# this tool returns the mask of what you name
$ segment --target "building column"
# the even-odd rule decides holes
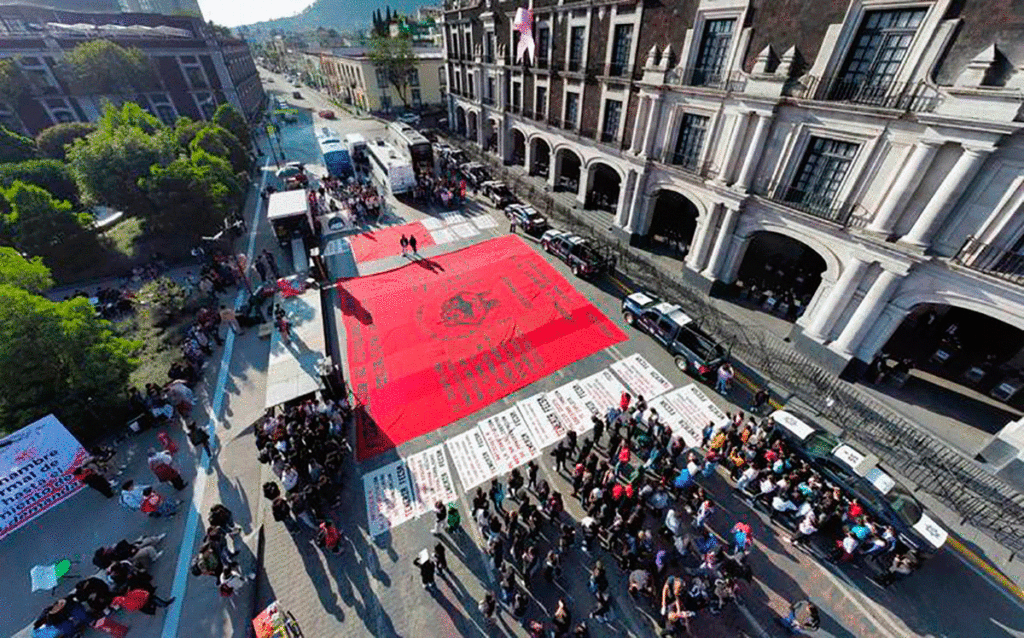
[[[581,208],[584,208],[586,203],[586,197],[590,187],[591,171],[588,167],[584,166],[581,161],[579,185],[579,189],[577,193],[576,199]]]
[[[477,125],[477,142],[481,149],[484,149],[486,144],[485,133],[486,126],[483,120],[484,114],[481,109],[476,115]]]
[[[971,182],[991,151],[990,149],[965,148],[957,161],[947,174],[907,235],[900,239],[901,243],[921,248],[927,247],[937,229]]]
[[[722,204],[725,208],[717,234],[714,239],[713,248],[707,265],[701,274],[711,279],[716,279],[726,257],[731,243],[731,238],[739,216],[739,208],[735,205],[730,206],[727,202]]]
[[[525,167],[528,176],[532,173],[532,151],[533,145],[530,140],[524,137],[524,169]]]
[[[903,321],[910,311],[899,307],[890,302],[885,305],[882,309],[879,316],[861,341],[856,354],[857,358],[863,362],[870,363]]]
[[[832,345],[832,349],[845,356],[851,356],[864,337],[868,330],[875,322],[881,313],[884,306],[888,302],[903,276],[883,268],[854,311],[845,327]]]
[[[673,152],[672,143],[672,139],[678,124],[680,108],[674,105],[669,113],[664,129],[663,146],[659,154],[654,144],[652,145],[650,155],[658,157],[663,163],[671,163],[671,156]],[[657,134],[652,134],[651,137],[657,139]]]
[[[804,332],[806,336],[818,341],[824,341],[860,283],[867,268],[867,262],[854,257],[841,275],[827,297],[815,310],[815,314],[808,322]]]
[[[712,236],[711,231],[717,224],[723,204],[717,204],[702,218],[691,243],[691,247],[686,260],[686,264],[692,271],[699,272],[705,266]]]
[[[867,230],[884,234],[891,233],[899,217],[913,193],[917,188],[932,162],[941,144],[939,140],[922,140],[916,144],[907,161],[898,175],[889,192],[878,208],[871,223],[867,226]]]
[[[495,132],[497,137],[497,146],[498,154],[501,159],[503,164],[507,164],[509,162],[510,158],[507,152],[509,146],[507,138],[507,133],[505,123],[505,119],[502,117],[496,119],[496,128]]]
[[[662,97],[659,95],[651,97],[648,112],[648,117],[646,121],[646,128],[644,132],[643,146],[641,154],[641,157],[648,157],[654,155],[662,108]]]
[[[625,184],[621,184],[614,219],[614,225],[620,228],[626,228],[635,198],[637,175],[636,170],[629,170],[626,177]]]
[[[629,151],[634,154],[639,154],[644,146],[646,129],[646,124],[651,114],[651,98],[648,96],[641,95],[636,119],[634,123],[633,134]]]
[[[648,221],[653,203],[655,200],[654,196],[643,194],[642,189],[638,188],[634,191],[633,202],[626,228],[630,235],[634,235],[643,234],[646,229],[649,225]]]
[[[725,161],[715,181],[724,185],[729,183],[729,178],[738,159],[741,144],[748,125],[747,119],[750,114],[743,112],[736,114],[736,123],[730,135],[727,147],[726,148]]]
[[[756,122],[754,133],[741,169],[735,185],[744,193],[749,192],[762,152],[762,148],[769,132],[771,114],[762,114],[758,113],[754,115]]]

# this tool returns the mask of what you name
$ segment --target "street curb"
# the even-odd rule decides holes
[[[250,599],[249,612],[246,618],[247,627],[246,630],[246,636],[253,638],[256,633],[250,620],[255,617],[259,601],[259,576],[263,571],[263,563],[266,543],[264,526],[262,521],[259,526],[255,556],[255,566],[256,576],[253,580],[252,594]],[[262,507],[258,509],[262,513]]]

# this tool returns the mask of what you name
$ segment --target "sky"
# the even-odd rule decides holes
[[[205,19],[220,25],[230,27],[293,15],[312,3],[313,0],[251,0],[241,3],[237,0],[198,0]]]

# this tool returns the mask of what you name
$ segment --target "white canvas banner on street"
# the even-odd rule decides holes
[[[410,480],[409,472],[404,460],[398,460],[364,475],[363,479],[368,521],[368,530],[371,536],[375,537],[402,523],[415,517],[418,513],[418,504],[415,497],[415,489]]]
[[[582,379],[579,383],[596,404],[598,409],[598,416],[603,417],[611,407],[617,407],[620,403],[622,393],[627,390],[609,368],[588,377]]]
[[[592,413],[589,407],[585,396],[580,397],[581,388],[573,386],[575,382],[571,382],[548,393],[548,397],[560,421],[569,428],[574,430],[578,433],[583,433],[593,427],[590,417]]]
[[[549,398],[546,393],[541,393],[517,402],[516,406],[523,418],[524,425],[539,448],[543,448],[553,444],[564,437],[567,431],[565,426],[561,422]]]
[[[54,415],[48,415],[0,440],[0,526],[0,540],[4,537],[80,490],[84,485],[72,476],[73,470],[84,463],[89,455],[78,441],[60,422]]]
[[[656,407],[664,422],[672,427],[674,435],[681,436],[688,447],[698,447],[701,442],[703,429],[710,421],[717,425],[723,425],[729,420],[726,415],[696,384],[690,384],[656,399],[651,405]]]
[[[506,473],[524,464],[529,460],[538,456],[539,452],[524,422],[522,415],[515,406],[480,422],[478,426],[493,455],[501,473]]]
[[[611,368],[626,384],[631,390],[634,397],[641,395],[648,401],[672,389],[672,384],[641,355],[637,353],[612,364]]]
[[[467,491],[495,477],[501,471],[489,448],[479,427],[474,427],[464,433],[450,438],[445,444],[455,466],[456,472],[461,482],[463,489]]]
[[[406,464],[414,486],[417,506],[416,517],[433,510],[434,504],[438,501],[447,504],[456,500],[458,496],[443,444],[439,444],[431,448],[410,456],[405,459]]]

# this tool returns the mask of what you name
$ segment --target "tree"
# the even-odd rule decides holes
[[[54,286],[50,271],[43,263],[40,257],[25,258],[12,247],[0,247],[0,284],[10,285],[34,293],[41,293]]]
[[[36,149],[34,141],[30,138],[18,134],[3,127],[0,127],[0,163],[4,163],[19,162],[36,157]]]
[[[396,38],[376,36],[371,39],[371,45],[368,56],[375,67],[385,73],[388,83],[393,86],[404,105],[408,108],[409,102],[407,97],[410,75],[416,68],[416,57],[412,50],[410,38],[403,34]]]
[[[140,344],[113,335],[108,322],[101,319],[86,299],[79,297],[63,302],[55,302],[8,284],[0,284],[0,428],[11,431],[52,412],[74,432],[87,432],[90,428],[110,424],[109,414],[121,404],[131,371],[139,364],[135,356]]]
[[[78,188],[73,175],[67,164],[53,159],[37,159],[16,163],[0,164],[0,187],[11,187],[16,180],[40,187],[47,191],[56,199],[70,202],[74,206],[78,206],[80,198]]]
[[[0,101],[9,105],[15,105],[21,97],[29,88],[29,84],[22,71],[13,58],[0,59]]]
[[[150,231],[174,233],[184,235],[193,242],[198,241],[201,236],[213,234],[221,228],[228,214],[241,203],[242,189],[232,171],[228,162],[197,147],[189,157],[180,157],[166,166],[155,165],[150,176],[143,182],[153,204],[153,214],[148,221]]]
[[[127,103],[120,110],[108,105],[95,133],[76,141],[68,150],[67,157],[84,201],[90,204],[105,204],[129,214],[145,216],[149,211],[149,200],[138,182],[149,176],[152,165],[166,165],[172,160],[178,149],[172,130],[165,127],[136,104]]]
[[[194,121],[187,117],[180,117],[175,123],[174,135],[178,146],[184,149],[188,149],[192,141],[196,136],[207,124],[205,121]]]
[[[15,246],[22,252],[30,255],[53,259],[59,254],[61,244],[77,239],[84,231],[92,219],[85,213],[75,213],[68,202],[55,200],[50,193],[40,187],[15,180],[12,186],[1,191],[4,198],[8,203],[11,211],[4,216],[4,225],[11,234]]]
[[[92,123],[71,122],[57,124],[49,127],[40,132],[36,138],[36,144],[40,153],[43,157],[62,161],[66,159],[66,147],[78,139],[86,137],[97,129],[96,125]]]
[[[230,164],[234,172],[244,172],[248,170],[250,162],[250,156],[234,136],[226,129],[215,124],[207,124],[197,134],[190,144],[189,149],[193,152],[200,149],[217,157],[227,160]]]
[[[235,107],[227,103],[219,105],[213,117],[212,121],[216,124],[228,130],[238,141],[246,151],[251,147],[251,131],[249,125],[243,116]]]
[[[125,48],[109,40],[97,39],[83,42],[64,55],[65,75],[67,80],[77,92],[87,95],[110,95],[147,90],[153,86],[154,74],[148,58],[142,51],[134,47]]]

